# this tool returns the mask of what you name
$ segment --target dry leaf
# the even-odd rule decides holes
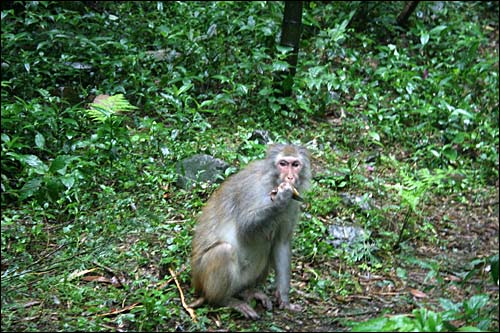
[[[21,307],[26,308],[40,304],[41,304],[41,301],[35,300],[34,301],[30,301],[22,305],[24,306]]]
[[[73,279],[84,275],[91,272],[95,271],[98,268],[94,268],[90,269],[81,271],[75,271],[69,275],[67,280],[69,281]]]
[[[428,296],[426,294],[421,291],[414,289],[410,289],[410,293],[415,297],[420,298],[427,298]]]
[[[82,280],[90,282],[94,282],[109,283],[111,284],[112,282],[110,279],[103,276],[97,276],[94,275],[90,276],[86,276],[82,278]]]

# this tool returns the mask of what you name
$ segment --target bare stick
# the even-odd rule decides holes
[[[169,268],[169,271],[173,278],[179,291],[182,305],[184,309],[188,312],[192,319],[196,324],[197,321],[196,316],[193,309],[189,307],[188,306],[185,301],[184,295],[181,288],[179,283],[174,272],[173,272],[171,268]]]

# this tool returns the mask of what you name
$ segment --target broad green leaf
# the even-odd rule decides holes
[[[35,143],[38,148],[43,149],[45,146],[45,140],[44,136],[40,133],[37,133],[35,136]]]
[[[35,155],[23,155],[10,152],[6,154],[14,157],[21,162],[26,164],[31,167],[34,172],[41,175],[45,174],[48,170],[48,166]]]
[[[213,75],[212,78],[219,80],[223,83],[228,82],[231,80],[227,77],[223,75],[217,74],[218,75]]]
[[[472,314],[477,312],[487,304],[489,299],[488,295],[482,294],[478,294],[480,295],[475,295],[473,296],[469,299],[465,300],[464,304],[464,308],[466,312],[474,312],[470,314]]]
[[[440,158],[441,154],[437,151],[433,149],[430,150],[430,151],[435,157]]]
[[[61,177],[61,181],[63,184],[67,189],[71,189],[73,186],[75,182],[75,178],[71,176],[66,175],[65,177]]]
[[[290,64],[284,61],[278,61],[280,60],[276,61],[272,64],[273,70],[274,71],[287,71],[290,66]]]
[[[49,171],[53,173],[57,172],[62,175],[66,174],[66,170],[67,166],[72,159],[75,159],[72,157],[62,155],[64,156],[57,156],[52,162],[50,166]]]
[[[429,34],[439,34],[439,33],[447,28],[448,27],[444,25],[440,25],[438,26],[437,26],[430,30]]]
[[[461,132],[460,132],[454,137],[453,142],[453,143],[460,144],[464,142],[465,138],[465,133]]]
[[[245,85],[241,84],[237,84],[236,91],[242,94],[248,94],[248,87]]]
[[[443,155],[451,161],[455,161],[457,159],[458,153],[456,150],[450,147],[447,147],[442,151]]]
[[[175,95],[178,96],[179,96],[185,92],[189,90],[193,87],[193,85],[192,83],[188,83],[186,84],[185,84],[179,88],[180,89],[176,91]]]
[[[378,133],[374,132],[369,132],[369,134],[372,138],[374,140],[378,142],[380,142],[380,135]]]
[[[34,195],[40,188],[42,181],[42,177],[38,177],[32,179],[25,183],[21,189],[20,190],[20,196],[21,200],[23,200]]]
[[[429,34],[426,32],[424,32],[420,37],[421,44],[424,46],[428,43],[429,39]]]
[[[276,45],[276,47],[277,51],[283,54],[289,53],[289,52],[293,51],[293,47],[286,46],[280,45]]]
[[[472,114],[472,113],[462,109],[456,109],[450,114],[453,116],[462,116],[467,119],[472,119],[474,118],[474,114]]]

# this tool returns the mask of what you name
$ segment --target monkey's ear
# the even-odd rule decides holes
[[[310,158],[310,152],[307,148],[302,146],[298,146],[298,148],[299,152],[308,158]]]

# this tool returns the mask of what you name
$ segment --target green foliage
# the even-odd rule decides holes
[[[396,315],[389,317],[380,317],[368,320],[369,321],[358,323],[352,323],[352,332],[453,332],[457,331],[462,332],[487,332],[484,328],[488,323],[481,322],[482,319],[490,320],[486,317],[483,317],[477,313],[487,302],[483,295],[470,300],[465,301],[463,304],[465,314],[461,314],[461,306],[458,307],[448,308],[443,312],[436,312],[423,308],[413,310],[411,317],[407,315]],[[466,325],[459,328],[452,325],[450,321],[458,319],[465,319],[467,323],[474,323],[479,321],[479,326],[474,326]]]
[[[2,133],[2,201],[17,199],[22,201],[34,197],[41,203],[47,201],[62,204],[73,197],[75,185],[83,178],[79,164],[81,162],[80,156],[70,154],[68,142],[74,138],[79,127],[75,119],[70,118],[76,108],[61,109],[58,98],[49,98],[47,105],[37,98],[27,102],[19,98],[12,104],[2,105],[2,122],[4,126]],[[40,90],[41,95],[48,98],[47,91]]]
[[[290,322],[279,322],[279,312],[266,313],[262,322],[243,324],[229,309],[197,308],[198,323],[193,323],[180,304],[179,293],[164,268],[174,269],[187,298],[192,299],[189,275],[190,244],[195,217],[216,185],[186,191],[176,187],[175,162],[198,153],[208,153],[229,162],[226,177],[265,153],[265,147],[253,134],[255,130],[267,131],[273,141],[306,143],[313,154],[314,178],[294,242],[294,288],[319,299],[320,303],[365,292],[359,278],[360,274],[389,275],[396,266],[397,278],[409,283],[412,269],[423,270],[422,283],[438,283],[427,289],[454,287],[444,274],[452,270],[443,258],[417,258],[418,249],[433,247],[455,253],[456,240],[443,239],[447,233],[470,223],[457,216],[436,212],[438,202],[478,205],[498,180],[498,21],[498,2],[420,2],[405,31],[394,24],[402,2],[309,2],[305,4],[298,66],[290,97],[282,97],[279,87],[291,48],[279,45],[283,11],[283,2],[62,2],[7,2],[2,8],[1,151],[2,331],[145,330],[293,330]],[[499,299],[488,296],[488,284],[498,284],[498,252],[476,253],[476,257],[458,267],[460,287],[472,295],[442,301],[439,313],[422,307],[409,314],[378,318],[354,327],[375,330],[490,330],[499,328],[493,312]],[[364,240],[351,246],[335,247],[328,242],[331,221],[352,223],[367,231]],[[363,199],[370,209],[345,204],[340,193],[348,193]],[[122,277],[122,286],[77,275],[88,270],[106,282]],[[311,312],[320,312],[311,301]],[[464,322],[460,329],[449,325]]]

